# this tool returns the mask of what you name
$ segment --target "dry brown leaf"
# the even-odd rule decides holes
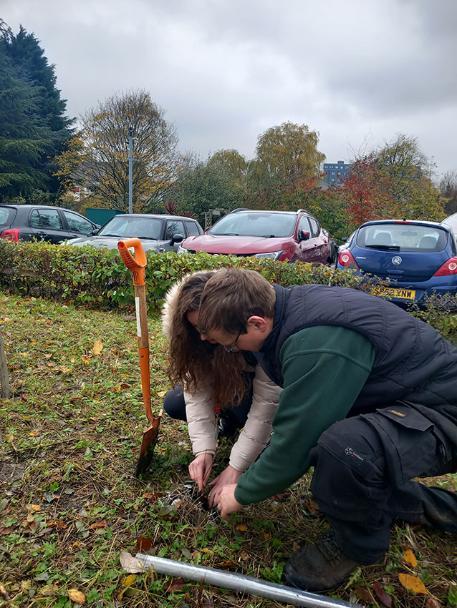
[[[170,583],[165,592],[169,594],[182,591],[183,588],[185,584],[185,580],[182,578],[178,577],[174,579],[170,582]]]
[[[403,561],[408,564],[414,568],[417,566],[417,559],[415,555],[411,549],[406,549],[403,554]]]
[[[68,596],[70,600],[77,604],[82,605],[85,603],[86,599],[84,593],[75,588],[72,588],[68,590]]]
[[[37,504],[28,504],[26,508],[27,508],[28,511],[32,513],[41,511],[41,506]]]
[[[142,536],[138,536],[136,540],[136,550],[139,552],[147,551],[151,548],[152,544],[152,539],[147,537]]]
[[[40,435],[40,432],[36,430],[34,430],[28,433],[30,434],[27,434],[31,437],[36,437]]]
[[[102,521],[95,522],[88,527],[91,529],[99,529],[107,527],[107,522],[104,520],[100,520]]]
[[[244,523],[240,523],[236,525],[235,528],[238,532],[247,532],[248,530],[248,526]]]
[[[7,600],[9,600],[9,595],[4,585],[0,583],[0,596]]]
[[[442,606],[440,602],[435,598],[434,597],[430,597],[426,600],[425,607],[426,608],[442,608]]]
[[[422,580],[416,576],[411,575],[403,573],[399,573],[398,576],[400,582],[403,587],[409,591],[416,594],[427,594],[427,590]]]
[[[123,569],[127,572],[131,574],[135,574],[145,572],[147,569],[140,560],[133,556],[127,551],[121,551],[120,556],[120,562]]]
[[[372,604],[373,602],[373,597],[369,589],[362,587],[358,587],[354,589],[354,594],[358,600],[364,603],[365,604]]]
[[[92,351],[95,356],[99,356],[101,353],[103,349],[103,342],[99,339],[97,339],[94,343],[92,350]]]
[[[392,604],[392,600],[391,596],[387,593],[382,585],[379,581],[375,581],[372,586],[373,591],[378,600],[387,608],[391,608]]]

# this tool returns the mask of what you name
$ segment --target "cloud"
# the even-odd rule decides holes
[[[16,31],[20,23],[38,36],[49,60],[56,64],[57,80],[72,116],[83,113],[116,92],[142,88],[150,92],[153,100],[166,110],[166,118],[176,125],[182,149],[198,151],[203,157],[220,148],[235,148],[249,157],[253,155],[257,139],[263,130],[287,120],[305,124],[320,132],[320,148],[330,160],[347,159],[366,141],[374,148],[401,132],[417,137],[425,155],[434,157],[441,171],[455,169],[457,130],[457,82],[454,65],[457,54],[457,4],[452,0],[431,3],[427,0],[364,0],[313,2],[306,0],[167,0],[129,0],[80,0],[76,3],[63,3],[58,0],[2,0],[2,16]]]

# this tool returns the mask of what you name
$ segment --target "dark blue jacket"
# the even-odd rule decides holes
[[[281,347],[289,336],[307,327],[322,325],[342,326],[360,333],[370,341],[375,350],[375,360],[369,377],[351,410],[350,415],[366,412],[390,405],[395,401],[404,400],[439,410],[457,422],[457,349],[447,341],[433,328],[392,303],[355,289],[317,285],[305,285],[286,288],[275,286],[276,296],[274,327],[257,358],[269,376],[277,383],[282,385],[280,362]]]

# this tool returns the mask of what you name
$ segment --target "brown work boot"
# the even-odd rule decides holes
[[[338,587],[350,574],[355,568],[361,564],[345,556],[336,542],[332,530],[319,539],[315,544],[306,544],[288,560],[285,567],[283,577],[288,585],[309,591],[317,592],[329,590]]]

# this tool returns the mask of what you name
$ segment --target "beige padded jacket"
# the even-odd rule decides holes
[[[282,389],[271,381],[258,364],[255,368],[253,384],[253,399],[246,423],[231,451],[230,458],[230,465],[237,470],[243,472],[253,463],[269,441],[272,428],[272,421],[278,405],[280,394]],[[189,435],[194,456],[205,452],[215,454],[217,447],[217,425],[213,400],[207,390],[198,390],[191,393],[184,390]],[[171,320],[179,294],[180,281],[170,289],[166,296],[162,311],[162,327],[166,338],[170,337]]]

